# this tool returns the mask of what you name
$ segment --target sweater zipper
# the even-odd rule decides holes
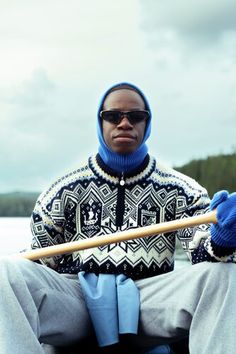
[[[124,172],[122,172],[119,183],[121,187],[122,186],[123,187],[125,185]]]
[[[125,183],[124,172],[122,172],[119,180],[118,189],[117,199],[116,214],[116,226],[121,227],[123,224],[124,215],[125,205]]]

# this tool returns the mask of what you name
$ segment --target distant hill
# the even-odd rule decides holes
[[[226,189],[231,192],[236,191],[236,153],[225,155],[210,156],[205,159],[193,160],[183,166],[175,167],[175,169],[193,178],[208,190],[210,196],[212,197],[214,193],[222,189]],[[34,207],[36,200],[39,195],[39,192],[13,192],[11,193],[0,194],[0,217],[9,216],[30,216]]]
[[[208,190],[210,196],[212,197],[214,193],[220,190],[225,189],[231,192],[236,191],[236,153],[233,154],[210,156],[205,159],[193,160],[185,165],[180,167],[176,167],[175,169],[193,178],[197,181]]]
[[[0,217],[17,216],[21,217],[30,216],[34,207],[36,200],[39,195],[39,193],[35,192],[13,192],[11,193],[0,193]]]

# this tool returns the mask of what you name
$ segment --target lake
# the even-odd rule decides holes
[[[31,241],[30,218],[18,217],[0,217],[0,255],[5,255],[15,253],[20,251],[28,247],[29,247]]]
[[[30,218],[18,217],[0,217],[0,256],[12,254],[17,253],[26,248],[29,248],[31,240]],[[176,263],[175,268],[178,268],[188,264],[186,256],[182,250],[178,246],[176,254]]]

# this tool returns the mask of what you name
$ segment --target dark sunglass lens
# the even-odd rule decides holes
[[[106,121],[111,123],[116,124],[118,123],[120,119],[120,115],[119,112],[113,111],[104,111],[102,112],[101,113],[101,117]]]
[[[129,112],[129,119],[131,122],[133,124],[141,122],[147,119],[148,117],[148,112],[142,111],[132,111],[134,112]]]
[[[109,111],[101,111],[100,115],[102,119],[110,123],[114,124],[118,124],[121,122],[122,118],[126,116],[131,124],[136,124],[143,121],[148,119],[149,115],[149,112],[147,111],[131,111],[127,112],[117,111],[111,111],[107,110]]]

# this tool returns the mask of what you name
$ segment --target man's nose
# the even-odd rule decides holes
[[[126,126],[130,127],[131,126],[132,128],[132,125],[129,120],[126,114],[123,114],[121,118],[121,120],[119,124],[117,125],[119,126],[123,126],[121,127],[125,126],[126,128]]]

